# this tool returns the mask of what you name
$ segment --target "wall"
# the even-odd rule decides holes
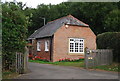
[[[73,37],[78,38],[84,38],[84,47],[88,47],[90,49],[96,49],[96,36],[89,27],[72,26],[68,26],[68,29],[65,25],[63,26],[62,27],[58,29],[54,35],[53,51],[53,62],[58,61],[59,61],[60,58],[77,58],[84,57],[84,53],[82,54],[69,54],[68,50],[69,48],[69,38],[75,38]]]
[[[36,52],[33,52],[37,54],[36,55],[41,57],[44,58],[46,58],[49,62],[50,60],[50,38],[44,38],[40,39],[37,39],[34,44],[34,51]],[[49,51],[45,51],[45,40],[49,40]],[[41,51],[37,51],[37,41],[40,41],[41,43]]]

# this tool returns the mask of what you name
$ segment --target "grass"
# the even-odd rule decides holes
[[[99,69],[109,71],[120,72],[120,68],[119,70],[120,66],[117,64],[119,63],[114,63],[110,65],[105,65],[93,67],[96,69]]]
[[[20,74],[17,74],[19,73],[8,71],[4,71],[2,74],[2,78],[5,79],[12,79]]]
[[[84,61],[83,60],[75,62],[74,61],[72,62],[49,62],[45,61],[33,60],[29,60],[29,62],[32,62],[44,64],[51,64],[56,65],[67,66],[71,66],[83,68],[84,66]],[[108,71],[120,72],[120,69],[118,67],[118,63],[114,63],[110,65],[105,65],[97,66],[90,69],[96,69]]]
[[[77,62],[49,62],[45,61],[33,60],[29,60],[29,62],[32,62],[44,64],[51,64],[56,65],[69,66],[82,67],[83,67],[84,63],[83,65],[83,61]]]
[[[51,64],[56,65],[69,66],[82,67],[84,66],[83,62],[84,64],[83,60],[79,61],[75,62],[77,61],[69,62],[50,62],[46,61],[34,60],[29,60],[29,62],[32,62],[44,64]]]

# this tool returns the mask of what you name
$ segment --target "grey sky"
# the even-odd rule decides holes
[[[43,4],[41,3],[47,4],[51,3],[52,4],[59,4],[59,3],[67,1],[68,0],[16,0],[17,2],[21,2],[26,3],[28,7],[36,8],[38,4]],[[12,1],[14,0],[1,0],[1,2],[9,1],[7,2]]]
[[[15,1],[19,2],[27,3],[25,4],[29,7],[36,8],[37,6],[38,5],[43,3],[46,4],[51,4],[49,3],[54,4],[59,4],[59,3],[68,1],[71,2],[116,2],[120,1],[120,0],[17,0]],[[2,2],[9,1],[7,2],[12,1],[13,1],[15,0],[1,0]]]

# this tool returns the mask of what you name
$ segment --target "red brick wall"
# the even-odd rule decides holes
[[[48,38],[45,38],[41,39],[37,39],[35,44],[34,45],[36,52],[37,55],[43,58],[46,58],[49,62],[50,60],[50,44],[49,47],[49,51],[45,51],[45,40],[49,40],[49,45],[50,43],[50,39]],[[42,42],[40,43],[41,45],[41,51],[37,51],[37,41],[38,41]]]
[[[96,49],[96,36],[89,27],[83,27],[73,26],[69,26],[67,29],[66,26],[62,26],[64,27],[59,28],[54,35],[53,51],[53,62],[57,61],[61,58],[75,58],[84,57],[84,54],[69,54],[68,50],[69,48],[69,38],[75,38],[73,37],[77,38],[75,37],[80,38],[84,38],[84,47],[88,47],[90,49]]]

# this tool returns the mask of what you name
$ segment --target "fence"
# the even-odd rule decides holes
[[[23,53],[16,53],[16,72],[21,74],[22,72],[23,74],[24,64],[24,57]]]
[[[25,49],[26,51],[23,53],[18,53],[17,51],[16,56],[16,72],[20,74],[28,72],[28,48],[26,46]]]
[[[113,59],[113,54],[111,49],[102,49],[92,50],[86,49],[85,58],[85,68],[87,68],[101,65],[108,65],[112,63]]]

